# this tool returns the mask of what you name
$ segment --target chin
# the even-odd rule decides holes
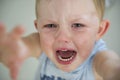
[[[61,70],[65,72],[71,72],[75,70],[76,69],[78,69],[76,68],[80,65],[78,65],[73,62],[74,63],[69,64],[65,65],[67,64],[64,65],[57,62],[57,67]]]

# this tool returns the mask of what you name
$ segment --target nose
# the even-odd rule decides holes
[[[60,29],[56,35],[56,38],[57,42],[62,43],[70,43],[72,39],[71,38],[71,34],[69,30],[64,28],[65,29]]]

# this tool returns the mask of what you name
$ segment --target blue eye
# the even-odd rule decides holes
[[[74,28],[78,28],[85,27],[85,25],[80,23],[76,23],[72,24],[73,29]]]
[[[46,28],[57,28],[57,25],[55,24],[47,24],[43,26]]]

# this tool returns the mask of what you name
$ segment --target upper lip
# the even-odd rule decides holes
[[[74,52],[74,49],[70,48],[59,48],[55,50],[57,51],[61,50],[59,51],[66,51],[71,50],[72,51],[73,50]]]
[[[73,51],[78,52],[73,48],[68,48],[62,47],[64,48],[58,48],[55,50],[55,54],[57,51]]]

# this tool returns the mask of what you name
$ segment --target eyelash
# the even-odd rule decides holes
[[[76,28],[85,27],[85,25],[80,23],[75,23],[71,25],[73,26],[71,27]]]
[[[85,27],[85,25],[81,23],[73,23],[71,26],[71,27],[76,29],[80,28]],[[59,26],[56,24],[47,24],[43,26],[46,28],[50,28],[48,29],[56,28]]]
[[[58,26],[55,24],[47,24],[43,26],[46,28],[56,28]]]

